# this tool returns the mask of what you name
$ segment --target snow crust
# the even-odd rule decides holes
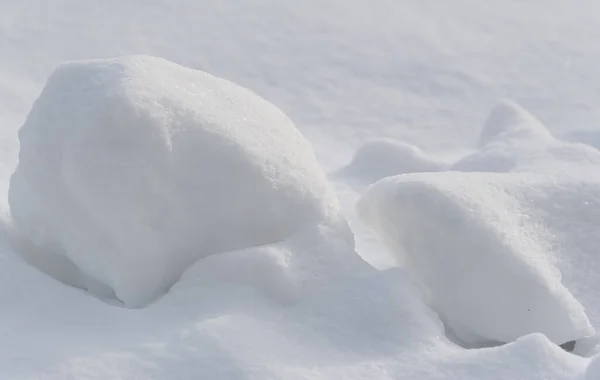
[[[284,240],[298,229],[314,223],[337,223],[343,228],[336,200],[309,144],[279,109],[251,92],[225,80],[157,58],[133,56],[113,59],[69,63],[59,67],[49,80],[19,133],[21,146],[19,164],[11,180],[9,199],[13,219],[23,238],[38,247],[50,247],[48,255],[59,256],[53,261],[69,259],[87,276],[112,290],[128,306],[142,306],[165,292],[194,261],[212,254]],[[24,253],[37,263],[42,264],[41,254]]]
[[[413,271],[427,294],[428,301],[441,316],[460,340],[468,344],[481,344],[487,341],[507,342],[529,333],[542,333],[555,343],[559,344],[593,335],[594,331],[583,306],[587,306],[595,321],[598,309],[591,296],[600,289],[595,279],[580,277],[597,263],[592,247],[597,230],[599,182],[589,173],[600,173],[600,152],[583,145],[563,142],[553,138],[537,119],[516,104],[504,102],[494,109],[482,132],[480,149],[452,166],[451,170],[480,171],[475,173],[408,174],[385,179],[372,186],[358,203],[358,211],[363,220],[375,229],[402,264]],[[581,168],[586,168],[587,177],[580,175]],[[580,287],[584,282],[588,287],[584,292]],[[481,173],[487,171],[503,173]]]

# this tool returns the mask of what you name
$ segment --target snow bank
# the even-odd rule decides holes
[[[281,111],[252,92],[225,80],[157,58],[135,56],[113,59],[70,63],[59,67],[51,77],[19,133],[21,147],[19,164],[11,180],[9,201],[15,224],[24,238],[58,256],[64,255],[94,281],[105,284],[128,306],[143,306],[165,291],[193,261],[215,253],[281,241],[305,225],[328,223],[339,225],[343,231],[345,222],[339,217],[337,202],[314,156],[310,145]]]
[[[412,270],[425,290],[429,302],[439,313],[458,338],[467,344],[480,344],[487,341],[508,342],[528,333],[541,332],[554,342],[560,344],[593,335],[594,331],[582,304],[588,309],[595,324],[600,320],[600,303],[595,300],[600,284],[593,273],[600,269],[600,261],[594,253],[600,231],[600,180],[600,152],[588,146],[558,140],[533,116],[516,104],[504,101],[493,110],[481,133],[482,148],[453,165],[450,172],[411,174],[385,179],[372,186],[358,203],[358,211],[361,218],[376,231],[401,263]]]
[[[384,138],[380,138],[370,140],[360,147],[354,156],[350,164],[339,172],[341,174],[367,181],[371,183],[386,177],[399,174],[419,172],[434,172],[442,170],[446,164],[429,157],[416,146],[401,141]]]

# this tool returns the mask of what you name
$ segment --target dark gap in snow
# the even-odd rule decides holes
[[[559,345],[561,348],[568,352],[573,352],[575,348],[576,344],[576,341],[573,340]]]

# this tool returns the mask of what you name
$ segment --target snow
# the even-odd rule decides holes
[[[559,141],[552,136],[536,118],[514,103],[503,102],[493,110],[482,131],[483,148],[454,164],[451,170],[468,169],[471,173],[448,172],[433,174],[426,173],[403,175],[384,179],[372,186],[358,203],[359,216],[376,231],[402,264],[415,274],[433,308],[439,312],[451,331],[465,345],[483,345],[490,342],[509,342],[529,333],[542,333],[555,343],[561,344],[595,335],[583,305],[597,322],[599,309],[594,297],[600,288],[593,274],[598,268],[593,246],[598,229],[600,182],[588,174],[600,171],[600,152],[582,145]],[[582,167],[590,168],[586,176],[577,176]],[[498,157],[504,157],[503,165],[498,165]],[[505,173],[482,173],[486,171]]]
[[[598,379],[600,376],[600,356],[595,356],[590,362],[587,367],[585,380],[589,380]]]
[[[445,168],[445,163],[441,161],[429,157],[416,146],[404,142],[391,139],[380,139],[369,140],[359,148],[349,165],[341,170],[338,174],[353,178],[357,178],[374,182],[380,179],[398,174],[418,172],[431,172],[440,171]]]
[[[454,163],[449,170],[458,171],[501,172],[529,172],[544,173],[552,175],[585,177],[591,172],[597,171],[600,164],[600,155],[597,150],[587,145],[573,142],[569,143],[555,138],[539,120],[529,112],[514,102],[504,101],[495,107],[488,118],[480,134],[480,149]]]
[[[126,306],[142,306],[164,293],[193,262],[210,254],[281,241],[303,226],[320,222],[343,223],[338,213],[337,200],[315,158],[310,145],[281,111],[249,91],[227,81],[156,58],[135,56],[114,59],[78,62],[63,65],[52,75],[19,133],[21,146],[19,164],[11,180],[9,201],[17,232],[37,247],[52,247],[52,254],[68,258],[86,275],[110,288]]]
[[[398,1],[173,0],[163,1],[0,0],[0,243],[0,377],[11,379],[353,379],[570,380],[597,379],[599,336],[578,339],[571,354],[554,343],[582,335],[586,318],[596,329],[600,322],[597,241],[599,220],[597,128],[600,118],[597,65],[600,55],[596,1],[501,2],[404,0]],[[169,100],[174,106],[186,103],[187,73],[200,71],[160,68],[157,60],[136,56],[140,64],[114,75],[112,83],[90,83],[87,73],[106,58],[139,54],[157,57],[231,81],[259,95],[288,115],[305,138],[280,138],[261,152],[251,150],[247,139],[215,150],[210,169],[234,157],[258,159],[278,155],[308,160],[284,163],[245,185],[263,183],[275,173],[300,182],[310,208],[291,203],[284,221],[299,224],[262,245],[237,244],[217,254],[185,257],[167,292],[153,302],[130,302],[125,309],[109,286],[77,268],[83,258],[99,258],[92,243],[70,253],[80,261],[66,257],[62,245],[67,219],[86,201],[101,200],[128,189],[138,197],[119,208],[88,204],[80,220],[116,212],[130,220],[101,221],[111,240],[129,243],[136,250],[119,250],[123,256],[158,251],[155,234],[136,240],[131,233],[148,235],[149,227],[187,214],[183,207],[173,215],[157,207],[185,186],[175,186],[159,171],[130,169],[122,185],[157,179],[151,186],[89,188],[90,180],[104,182],[127,168],[111,169],[101,177],[81,169],[91,157],[103,157],[106,170],[121,157],[130,164],[159,163],[166,155],[138,153],[164,151],[166,133],[152,133],[131,122],[117,140],[134,144],[140,149],[120,150],[115,143],[92,144],[81,140],[103,103],[115,117],[144,118],[150,127],[171,125],[160,109]],[[531,289],[547,302],[535,306],[574,310],[573,315],[542,316],[547,333],[534,332],[532,320],[521,319],[487,331],[515,333],[507,344],[467,344],[450,331],[448,321],[437,309],[419,271],[409,268],[405,255],[387,249],[380,235],[361,223],[354,206],[369,184],[397,173],[372,188],[401,179],[403,188],[423,189],[414,197],[425,204],[416,221],[435,214],[430,229],[442,226],[447,208],[466,221],[436,235],[408,236],[428,246],[488,244],[472,262],[488,270],[485,279],[468,265],[460,278],[506,284],[492,289],[500,296],[512,297],[506,309],[516,315]],[[67,197],[62,205],[47,200],[62,192],[31,185],[21,166],[12,180],[20,148],[17,133],[42,90],[44,101],[58,106],[45,108],[54,132],[44,131],[38,154],[29,144],[22,144],[38,181],[54,160],[40,157],[53,149],[66,152],[62,179],[46,175],[49,183],[68,185],[87,197]],[[68,102],[46,97],[45,83],[57,67],[82,69],[83,77],[61,94]],[[77,87],[118,91],[113,102],[93,102],[75,95]],[[494,322],[459,313],[469,321],[458,330],[480,330]],[[250,95],[221,117],[237,116],[251,102],[267,103]],[[235,243],[228,225],[212,230],[225,246]],[[467,308],[498,307],[493,298],[474,298]],[[74,225],[71,231],[101,233],[87,222]],[[241,186],[234,187],[231,202],[249,200]],[[11,202],[23,221],[12,224],[8,201],[9,186]],[[55,135],[56,127],[74,128],[78,133]],[[462,240],[450,235],[450,231],[473,232]],[[243,213],[234,212],[234,222],[249,222]],[[315,218],[303,218],[298,211],[313,209]],[[93,265],[90,273],[116,273]],[[142,273],[145,265],[130,265],[131,272]],[[64,108],[86,103],[88,111]],[[196,110],[207,105],[194,102],[185,109]],[[496,257],[493,269],[481,257]],[[284,168],[305,168],[304,176]],[[242,134],[266,142],[270,137]],[[185,147],[202,145],[192,138]],[[75,208],[55,210],[68,202]],[[228,203],[217,212],[238,207]],[[86,119],[62,123],[78,115]],[[439,260],[426,269],[440,269]],[[438,209],[424,197],[441,203]],[[238,174],[258,173],[239,168]]]
[[[210,378],[241,379],[245,378],[348,379],[409,377],[431,379],[480,379],[483,374],[491,374],[490,379],[505,379],[516,371],[529,379],[572,379],[573,374],[585,371],[587,360],[566,353],[542,336],[530,336],[503,347],[466,351],[445,340],[440,322],[423,302],[407,273],[397,268],[381,272],[365,267],[339,271],[353,276],[329,276],[327,280],[298,292],[295,301],[274,287],[260,285],[270,283],[280,286],[296,275],[302,277],[302,270],[294,270],[289,252],[299,247],[306,252],[336,252],[345,257],[350,251],[341,240],[331,245],[323,237],[331,235],[313,230],[276,244],[250,251],[231,252],[211,256],[194,264],[163,298],[144,309],[128,309],[109,306],[83,293],[40,274],[13,255],[2,252],[1,278],[4,286],[1,300],[4,305],[10,305],[2,315],[1,331],[4,345],[12,345],[0,358],[1,373],[11,379],[44,378],[69,379],[108,379],[131,378],[160,379]],[[256,268],[254,279],[240,280],[247,263]],[[25,339],[24,335],[35,336],[36,345]],[[260,258],[255,250],[263,250],[268,258]],[[287,266],[289,275],[281,276],[280,269]],[[210,279],[200,275],[210,272],[214,274]]]
[[[479,146],[485,146],[493,141],[497,143],[502,142],[506,145],[515,145],[515,140],[533,140],[539,143],[543,141],[553,139],[550,133],[543,124],[527,111],[513,101],[506,99],[499,103],[491,112],[481,131],[479,141]]]
[[[580,130],[571,131],[564,136],[565,140],[570,141],[583,143],[591,146],[597,149],[600,149],[600,133],[598,130],[590,129]]]
[[[400,256],[400,261],[415,274],[424,288],[431,306],[438,311],[460,341],[470,345],[482,345],[488,342],[508,342],[530,333],[541,332],[558,345],[592,335],[593,330],[582,306],[561,283],[560,274],[553,264],[555,257],[548,257],[549,246],[531,225],[538,222],[510,194],[520,191],[525,192],[535,191],[536,180],[526,178],[500,178],[496,175],[443,173],[435,176],[421,175],[406,175],[381,181],[366,193],[359,204],[359,213],[368,224],[378,231],[392,251]]]

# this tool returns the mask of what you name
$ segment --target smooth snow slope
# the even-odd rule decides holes
[[[596,20],[600,5],[595,1],[532,1],[338,0],[324,1],[260,0],[243,1],[173,0],[54,0],[0,0],[0,173],[0,190],[6,195],[18,152],[17,129],[21,126],[50,73],[63,61],[141,54],[158,56],[222,77],[246,87],[280,107],[309,138],[324,168],[334,170],[348,164],[357,147],[371,138],[394,137],[421,148],[429,158],[456,148],[477,148],[480,124],[499,98],[511,97],[540,117],[552,132],[586,142],[594,137],[600,117],[597,69],[600,27]],[[24,263],[6,246],[0,252],[0,377],[12,379],[282,379],[541,379],[589,380],[598,374],[596,358],[585,374],[589,360],[568,354],[536,333],[495,349],[465,350],[447,341],[439,321],[425,305],[406,270],[377,271],[365,265],[332,233],[311,230],[290,240],[254,251],[238,251],[199,263],[162,300],[146,309],[129,310],[113,307],[51,279]],[[554,225],[560,234],[569,205],[579,205],[576,215],[591,223],[581,223],[563,238],[570,242],[586,241],[581,259],[560,262],[565,285],[585,307],[592,324],[597,327],[596,265],[575,265],[594,261],[594,211],[573,197],[573,189],[557,187],[565,203],[556,203]],[[337,177],[335,185],[356,234],[358,253],[380,268],[395,265],[373,235],[357,223],[353,204],[364,188]],[[294,250],[317,253],[314,260],[291,265]],[[590,165],[566,165],[581,175],[590,172]],[[536,154],[526,159],[538,166],[548,155]],[[583,186],[591,197],[597,193],[593,186]],[[571,158],[571,148],[557,151]],[[545,168],[564,161],[551,159]],[[533,204],[531,210],[545,210]]]

